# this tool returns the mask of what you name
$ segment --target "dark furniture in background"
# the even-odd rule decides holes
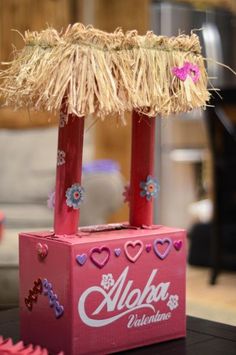
[[[218,275],[222,267],[236,270],[236,117],[228,116],[224,108],[227,104],[228,109],[236,104],[236,90],[232,89],[225,90],[221,92],[222,99],[215,97],[212,101],[215,106],[207,110],[206,119],[210,145],[213,161],[213,207],[214,212],[212,224],[211,239],[211,260],[212,270],[210,284],[215,284]]]
[[[234,45],[236,37],[236,15],[226,9],[213,7],[206,8],[202,7],[197,8],[182,1],[152,0],[150,7],[150,16],[151,27],[155,33],[168,36],[177,35],[179,31],[188,34],[193,29],[202,29],[195,33],[199,34],[203,55],[210,60],[206,60],[207,71],[214,87],[220,88],[222,99],[213,92],[211,103],[215,107],[208,107],[205,114],[211,151],[213,158],[214,204],[214,217],[212,223],[195,225],[190,233],[191,241],[189,260],[192,265],[212,266],[212,271],[210,280],[211,284],[215,284],[219,271],[223,268],[236,270],[236,164],[236,148],[235,131],[236,119],[233,123],[224,111],[223,105],[236,105],[236,76],[229,70],[216,63],[223,63],[236,70],[236,46]],[[158,166],[158,171],[162,168]]]

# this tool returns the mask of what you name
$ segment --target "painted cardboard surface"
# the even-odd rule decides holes
[[[20,234],[20,286],[21,336],[24,341],[36,343],[46,347],[53,352],[58,352],[62,350],[67,354],[105,354],[185,336],[185,268],[186,264],[185,231],[160,226],[150,230],[139,229],[135,230],[125,229],[109,231],[91,232],[81,232],[76,236],[54,238],[49,232]],[[37,294],[37,300],[32,302],[32,310],[27,307],[25,300],[38,278],[51,284],[52,294],[56,296],[56,308],[50,301],[50,297],[44,292]],[[47,246],[47,256],[40,258],[38,251],[38,243]],[[63,308],[62,315],[58,315]]]

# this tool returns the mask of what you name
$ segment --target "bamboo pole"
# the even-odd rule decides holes
[[[153,224],[153,199],[154,189],[158,187],[154,184],[147,184],[148,176],[153,177],[154,173],[154,154],[155,132],[155,118],[150,118],[145,115],[141,115],[134,111],[133,110],[132,119],[132,139],[131,162],[130,196],[130,215],[129,222],[131,226],[141,227],[150,226]],[[149,189],[145,192],[145,185]]]
[[[66,121],[66,109],[65,105],[62,105],[60,116],[58,139],[58,153],[56,177],[55,202],[54,219],[54,231],[56,235],[67,235],[76,234],[79,222],[79,208],[83,198],[83,189],[78,187],[81,187],[82,163],[83,137],[84,131],[84,118],[77,117],[73,115],[68,115],[67,122]]]

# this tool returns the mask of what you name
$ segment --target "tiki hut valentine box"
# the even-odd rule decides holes
[[[40,32],[25,32],[25,46],[1,75],[3,80],[2,91],[6,104],[14,107],[55,112],[59,113],[58,155],[56,177],[54,231],[45,231],[20,234],[20,323],[22,340],[26,343],[38,344],[49,349],[53,354],[63,350],[65,354],[105,354],[185,336],[185,269],[186,250],[185,230],[152,224],[153,201],[159,191],[159,185],[154,175],[154,131],[156,116],[166,117],[170,114],[189,111],[194,108],[205,107],[209,94],[207,90],[207,78],[198,38],[195,34],[170,38],[155,35],[149,31],[145,36],[139,36],[135,30],[125,34],[120,30],[110,34],[77,23],[62,33],[50,28]],[[130,210],[129,222],[78,228],[79,211],[86,194],[81,183],[81,174],[84,120],[87,116],[92,114],[102,119],[113,114],[124,120],[124,111],[132,111],[132,152],[129,196]]]

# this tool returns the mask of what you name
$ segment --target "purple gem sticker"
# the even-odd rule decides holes
[[[119,248],[115,248],[114,251],[115,256],[118,257],[121,255],[121,249]]]
[[[54,309],[55,315],[57,319],[61,317],[63,315],[64,311],[64,307],[62,305],[61,306],[59,302],[55,302],[54,307]]]
[[[145,249],[146,247],[146,252],[149,253],[150,252],[152,248],[151,244],[146,244]]]
[[[76,260],[79,265],[82,266],[84,265],[87,260],[87,256],[84,252],[83,254],[79,254],[76,256]]]

